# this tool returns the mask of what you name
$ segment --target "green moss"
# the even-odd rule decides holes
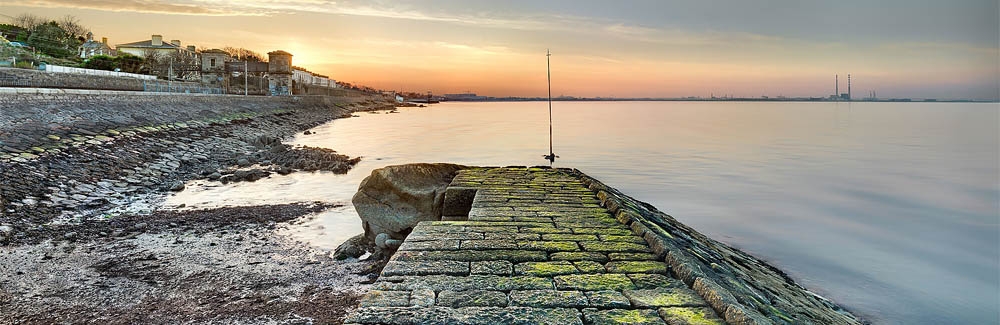
[[[618,235],[603,235],[599,237],[604,241],[609,241],[630,242],[640,244],[646,244],[645,240],[637,236],[631,235],[624,236]]]
[[[608,257],[602,253],[592,252],[558,252],[550,254],[550,259],[554,261],[583,261],[585,260],[590,261],[594,261],[602,263],[607,261]]]
[[[665,263],[656,261],[615,261],[607,264],[607,271],[613,273],[645,273],[650,274],[654,273],[663,274],[667,273],[667,266]]]
[[[574,228],[572,233],[579,234],[585,234],[608,235],[622,235],[620,236],[632,235],[632,232],[630,230],[622,228]]]
[[[579,242],[585,251],[608,252],[651,252],[647,246],[639,244],[626,242]]]
[[[663,288],[637,290],[626,290],[622,293],[627,296],[635,307],[694,307],[707,306],[707,303],[693,291],[687,288],[675,287]]]
[[[518,232],[525,233],[550,234],[555,233],[571,233],[571,229],[565,228],[536,227],[527,226],[529,227],[520,227]]]
[[[624,261],[647,260],[657,260],[657,255],[650,253],[609,253],[608,256],[612,261]]]
[[[497,290],[505,291],[518,290],[532,290],[551,289],[553,284],[551,279],[542,277],[526,276],[514,276],[512,277],[501,277],[499,278],[496,286]]]
[[[770,313],[785,321],[790,323],[794,323],[794,320],[785,313],[782,311],[770,305],[765,305],[767,309],[768,309]]]
[[[622,312],[611,315],[610,319],[614,322],[620,324],[637,324],[651,322],[655,322],[659,320],[655,317],[651,316],[649,311],[641,310],[628,310]]]
[[[659,324],[664,324],[654,310],[631,310],[617,309],[607,310],[585,309],[583,312],[587,324],[599,325],[612,324],[631,324],[636,325]]]
[[[574,274],[578,272],[577,268],[569,262],[565,261],[557,261],[555,262],[530,262],[518,264],[514,266],[514,272],[518,275],[530,275],[535,276],[550,277],[558,275]]]
[[[622,274],[587,274],[583,275],[570,275],[558,276],[554,278],[557,288],[561,290],[577,290],[592,291],[613,290],[617,291],[634,288],[634,285],[628,277]]]
[[[719,325],[726,324],[722,319],[718,317],[712,309],[705,307],[669,307],[665,308],[660,308],[659,313],[664,320],[671,324],[711,325]]]
[[[638,289],[651,289],[673,287],[684,287],[683,282],[680,281],[661,274],[628,274],[628,276],[633,282]]]
[[[540,250],[549,252],[570,251],[579,251],[580,249],[576,242],[568,241],[530,241],[521,243],[519,247],[520,249],[535,250]]]
[[[592,261],[578,261],[573,263],[576,268],[582,273],[605,273],[605,268],[602,264]]]

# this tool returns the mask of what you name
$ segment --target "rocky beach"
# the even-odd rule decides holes
[[[0,148],[0,213],[0,323],[176,323],[180,322],[265,323],[339,323],[371,282],[368,262],[352,259],[334,262],[329,253],[279,235],[280,230],[334,206],[329,201],[177,211],[161,210],[160,205],[171,192],[184,190],[185,183],[196,179],[227,182],[253,181],[276,174],[310,171],[345,173],[361,158],[344,156],[330,149],[288,146],[281,141],[328,121],[362,111],[391,110],[394,104],[373,96],[260,98],[233,96],[157,95],[120,92],[80,93],[6,93],[0,96]]]

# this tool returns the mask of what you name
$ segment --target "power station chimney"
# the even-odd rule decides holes
[[[848,75],[848,95],[847,100],[851,100],[851,78],[849,73]]]
[[[837,98],[839,100],[840,95],[839,90],[839,75],[835,75],[836,86],[835,87],[835,98]]]

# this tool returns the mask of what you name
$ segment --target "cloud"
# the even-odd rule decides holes
[[[180,1],[174,2],[164,2],[152,0],[90,0],[86,1],[72,0],[30,0],[13,5],[48,8],[56,7],[99,10],[121,12],[131,12],[165,14],[215,16],[257,16],[269,14],[268,12],[259,10],[244,10],[223,6],[208,6],[201,4]]]
[[[602,31],[606,34],[623,39],[642,42],[651,43],[693,46],[724,45],[751,42],[779,42],[785,40],[780,37],[759,34],[740,32],[726,32],[708,31],[694,32],[689,30],[654,28],[637,25],[620,23],[612,23],[603,27]]]

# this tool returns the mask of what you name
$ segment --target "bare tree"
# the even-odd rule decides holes
[[[200,69],[198,62],[197,56],[189,52],[175,51],[168,55],[163,59],[168,66],[167,69],[172,69],[173,74],[171,78],[178,79],[188,79],[198,73],[199,73]]]
[[[234,60],[237,61],[262,62],[267,62],[266,58],[262,54],[243,48],[231,47],[228,46],[221,49],[225,52]]]
[[[58,25],[68,34],[70,38],[76,39],[85,36],[89,32],[89,28],[83,26],[78,18],[72,15],[66,15],[58,21]]]
[[[45,23],[46,19],[42,17],[35,15],[27,13],[23,13],[15,17],[13,20],[14,25],[24,28],[29,31],[33,32],[37,27]]]
[[[161,77],[165,77],[167,72],[166,69],[160,69],[164,66],[162,64],[164,60],[165,55],[161,52],[154,49],[147,49],[143,51],[141,58],[142,58],[143,66],[142,70],[147,72]]]

